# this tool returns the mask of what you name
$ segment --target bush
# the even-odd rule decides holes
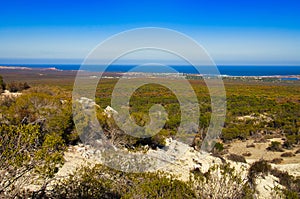
[[[12,83],[8,83],[6,87],[7,87],[7,89],[11,92],[17,92],[25,90],[30,88],[30,87],[27,83],[27,82],[22,83],[20,82],[10,82]]]
[[[246,148],[255,148],[255,144],[253,143],[248,145],[247,143]]]
[[[9,107],[6,115],[10,119],[9,123],[12,125],[17,125],[21,123],[26,124],[39,124],[43,133],[56,133],[63,137],[63,138],[67,144],[74,142],[78,137],[74,131],[74,126],[72,114],[72,109],[71,102],[67,101],[63,105],[60,100],[65,98],[62,96],[58,95],[58,91],[50,94],[51,90],[46,89],[42,92],[35,92],[35,90],[30,89],[16,99],[14,103]]]
[[[162,198],[185,198],[189,199],[196,198],[195,192],[194,192],[189,184],[173,178],[175,177],[164,175],[166,174],[160,173],[150,173],[142,174],[135,179],[133,185],[125,195],[121,198],[127,199],[136,198],[147,198],[151,199]]]
[[[252,198],[253,191],[250,187],[246,179],[243,179],[241,173],[237,172],[234,167],[231,167],[230,164],[223,164],[221,165],[215,165],[209,168],[209,170],[204,174],[199,171],[194,171],[191,176],[191,183],[194,187],[198,198],[206,198],[210,199],[217,198],[233,198],[237,199],[246,198]]]
[[[296,156],[291,152],[285,152],[287,153],[283,153],[282,152],[281,157],[291,157]]]
[[[39,175],[40,183],[44,183],[46,179],[52,178],[57,171],[59,166],[61,166],[63,162],[63,151],[64,147],[63,140],[58,136],[54,134],[43,134],[40,130],[40,126],[28,124],[30,125],[8,126],[10,125],[0,125],[0,151],[1,157],[0,172],[5,171],[5,175],[0,175],[0,198],[9,198],[19,193],[23,188],[24,184],[30,183],[32,179],[32,176]]]
[[[297,191],[293,191],[285,188],[280,188],[279,186],[275,186],[273,190],[272,195],[273,198],[279,198],[294,199],[298,199],[299,197],[299,193],[298,195]]]
[[[3,80],[2,76],[0,76],[0,93],[2,93],[5,89],[5,84]]]
[[[270,160],[271,163],[278,164],[282,163],[283,159],[281,158],[274,158],[271,162]]]
[[[267,161],[263,160],[258,160],[260,161],[257,161],[252,164],[251,165],[248,172],[248,180],[252,185],[256,185],[255,180],[258,176],[264,176],[268,174],[271,170],[271,165],[269,165]]]
[[[228,160],[229,160],[237,162],[247,163],[245,158],[243,156],[235,154],[230,154],[227,156]]]
[[[252,155],[250,152],[246,152],[241,155],[248,157]]]
[[[124,189],[122,186],[123,184],[119,178],[115,178],[121,173],[114,170],[105,167],[101,165],[97,165],[92,168],[88,166],[82,167],[76,170],[75,173],[71,174],[64,179],[60,180],[56,182],[52,190],[46,198],[67,198],[71,199],[90,198],[121,198],[120,192]]]
[[[70,174],[66,179],[58,180],[52,190],[47,196],[50,198],[91,198],[197,198],[189,183],[183,182],[161,172],[151,173],[124,173],[98,164],[93,167],[86,166],[79,169],[73,174]]]
[[[215,144],[213,151],[214,150],[216,152],[222,152],[224,149],[224,145],[222,143],[218,142]]]
[[[298,180],[295,180],[293,176],[289,175],[288,172],[284,171],[282,171],[278,169],[275,168],[270,171],[272,175],[278,178],[279,179],[279,183],[284,186],[288,189],[292,189],[296,187],[296,188],[300,188],[300,183],[299,185],[297,181]],[[300,189],[298,190],[300,193]]]
[[[282,152],[283,152],[283,150],[280,142],[274,141],[272,141],[270,145],[269,146],[268,148],[267,146],[267,150],[271,151]]]

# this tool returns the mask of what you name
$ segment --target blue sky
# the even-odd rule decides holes
[[[179,1],[175,0],[129,1],[103,0],[95,1],[29,0],[0,1],[1,16],[0,23],[0,62],[14,63],[23,62],[63,62],[67,63],[79,62],[100,42],[112,35],[128,29],[151,26],[170,28],[184,33],[198,41],[206,49],[217,64],[257,64],[300,65],[300,0],[250,0],[246,1],[223,0],[217,1],[211,0]]]

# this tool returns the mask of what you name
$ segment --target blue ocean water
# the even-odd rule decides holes
[[[222,66],[217,66],[221,75],[236,76],[265,76],[286,75],[300,75],[300,66],[238,66],[220,65]],[[33,68],[52,68],[54,67],[61,70],[78,70],[81,66],[78,64],[38,64],[20,64],[16,65],[10,64],[0,64],[0,65],[11,66],[21,66]],[[134,65],[110,65],[106,70],[106,72],[126,72],[134,68]],[[171,67],[180,73],[188,73],[193,74],[198,73],[196,69],[192,66],[174,65]],[[88,68],[92,71],[103,71],[104,67],[102,66],[92,66]],[[152,67],[146,72],[164,72],[166,71],[160,71],[158,67]],[[135,71],[138,72],[144,72],[146,71]]]

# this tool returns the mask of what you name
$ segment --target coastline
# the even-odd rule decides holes
[[[292,74],[288,75],[284,74],[266,75],[242,75],[213,74],[205,74],[185,73],[181,72],[175,73],[171,72],[165,73],[167,72],[138,72],[140,71],[133,72],[115,71],[109,70],[104,72],[102,71],[85,71],[88,73],[99,74],[115,74],[110,77],[114,77],[123,76],[125,73],[127,77],[128,76],[132,77],[137,76],[164,76],[169,75],[173,76],[176,74],[177,76],[194,77],[194,78],[208,76],[213,76],[225,78],[241,78],[239,79],[246,78],[259,80],[262,79],[270,79],[270,78],[286,80],[299,81],[300,79],[300,72],[297,74]],[[55,66],[49,65],[43,67],[43,65],[36,65],[41,67],[31,67],[29,64],[28,66],[24,65],[0,65],[0,71],[31,71],[36,72],[40,71],[49,72],[72,72],[84,71],[82,70],[77,70],[59,69]],[[111,76],[105,76],[108,78]],[[275,66],[273,67],[277,67],[279,66]],[[294,66],[297,67],[299,66]]]

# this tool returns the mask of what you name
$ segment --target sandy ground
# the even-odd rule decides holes
[[[182,143],[176,141],[172,141],[174,144],[174,151],[179,150],[184,150],[185,152],[174,161],[171,163],[163,166],[158,170],[161,170],[172,174],[185,181],[189,179],[189,171],[198,168],[203,172],[206,172],[209,168],[215,164],[220,164],[222,163],[221,159],[206,153],[199,153],[192,148]],[[245,142],[237,141],[231,144],[229,151],[230,153],[241,154],[248,151],[254,155],[246,158],[248,164],[242,163],[238,163],[230,161],[231,165],[235,167],[238,172],[239,170],[244,178],[247,176],[247,170],[252,162],[256,161],[262,158],[269,160],[280,157],[281,153],[275,152],[270,152],[266,150],[271,140],[266,143],[255,143],[255,148],[247,148],[246,145],[251,143],[251,141]],[[66,162],[56,175],[57,178],[62,178],[73,172],[81,165],[101,163],[91,156],[88,155],[91,150],[82,145],[77,145],[75,146],[71,146],[65,154],[65,158]],[[272,198],[271,194],[270,194],[274,186],[281,186],[277,183],[278,179],[271,175],[265,177],[256,179],[258,185],[256,189],[258,192],[257,198]],[[300,176],[300,158],[298,153],[296,156],[288,158],[283,158],[284,162],[278,165],[272,164],[272,166],[284,171],[288,171],[291,175]],[[165,150],[149,150],[148,153],[162,158],[165,154]],[[271,141],[277,141],[281,139],[274,139]]]
[[[251,153],[251,156],[247,157],[245,157],[248,163],[251,163],[260,159],[271,160],[275,159],[276,158],[281,158],[283,159],[282,163],[278,164],[272,164],[272,166],[289,172],[292,175],[296,176],[300,176],[300,154],[295,154],[295,156],[291,157],[281,157],[281,154],[286,152],[290,152],[295,153],[300,147],[295,147],[294,149],[290,150],[284,150],[284,152],[278,152],[268,151],[267,148],[273,140],[274,141],[282,142],[284,141],[280,138],[272,138],[274,139],[270,139],[265,143],[254,143],[254,140],[247,140],[246,142],[240,141],[236,141],[230,144],[229,149],[229,153],[232,153],[240,155],[247,152]],[[252,143],[256,146],[254,147],[247,148],[246,146],[252,144]]]
[[[168,148],[175,152],[184,151],[179,157],[172,153],[167,153],[164,149],[156,150],[149,150],[147,153],[159,158],[163,158],[170,155],[175,157],[173,161],[169,164],[164,165],[158,169],[174,175],[178,178],[184,181],[188,180],[190,175],[190,171],[196,168],[200,169],[202,172],[206,172],[210,167],[216,164],[222,164],[222,160],[207,153],[202,153],[197,151],[185,144],[177,141],[171,140]],[[281,140],[276,138],[268,141],[267,143],[255,143],[255,148],[246,148],[247,144],[252,144],[253,141],[249,140],[248,142],[237,141],[230,144],[229,151],[230,153],[241,154],[248,151],[253,154],[249,157],[246,157],[247,163],[234,162],[227,160],[241,174],[242,178],[246,179],[248,169],[251,163],[262,158],[269,160],[280,157],[281,152],[268,152],[266,149],[271,141],[279,141]],[[90,147],[82,145],[77,145],[75,146],[70,146],[64,155],[65,163],[56,175],[56,179],[60,179],[66,177],[74,172],[79,167],[83,165],[93,165],[101,162],[94,156],[95,150]],[[257,193],[256,198],[261,199],[272,198],[271,191],[276,186],[280,186],[277,178],[271,175],[268,175],[264,177],[259,177],[256,181],[257,185],[256,189]],[[276,165],[272,163],[272,168],[277,168],[281,170],[288,171],[291,175],[300,176],[300,155],[298,154],[293,157],[282,158],[284,159],[283,163]],[[297,150],[295,149],[291,151]]]

